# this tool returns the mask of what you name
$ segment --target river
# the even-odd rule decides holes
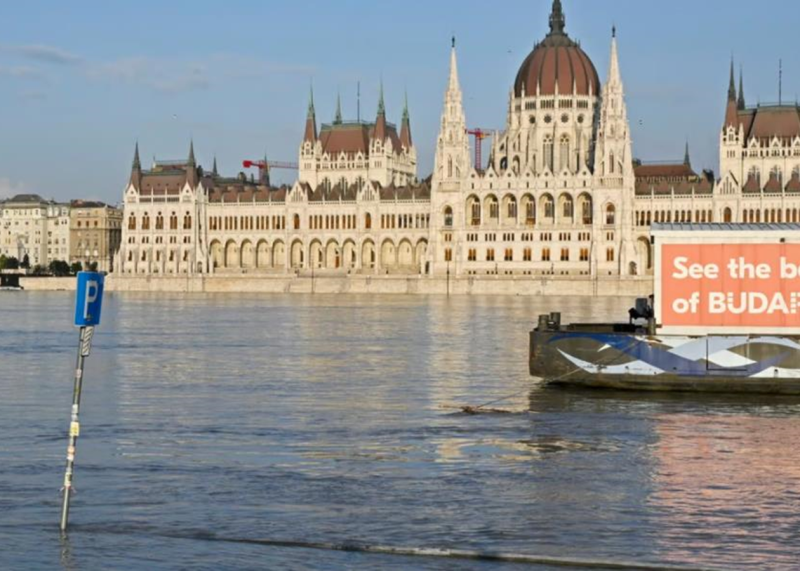
[[[309,549],[291,542],[429,548],[529,555],[544,560],[631,562],[722,569],[793,569],[800,558],[800,455],[800,399],[630,394],[551,389],[527,376],[528,333],[539,313],[561,310],[565,321],[625,318],[629,300],[490,297],[407,297],[109,294],[87,366],[69,536],[59,537],[58,522],[77,333],[71,326],[73,300],[69,293],[0,293],[0,569],[530,569],[529,565]],[[457,407],[488,402],[514,394],[496,405],[511,414],[464,415]]]

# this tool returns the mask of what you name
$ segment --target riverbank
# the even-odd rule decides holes
[[[227,276],[221,275],[182,277],[108,275],[106,279],[106,291],[189,293],[281,293],[438,295],[575,296],[608,297],[640,297],[650,295],[653,290],[653,278],[597,279],[552,276],[544,277],[471,276],[461,277],[400,276],[268,276]],[[19,281],[26,291],[74,291],[76,278],[39,278],[27,277]]]

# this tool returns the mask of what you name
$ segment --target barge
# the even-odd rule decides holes
[[[627,322],[611,324],[562,324],[559,313],[540,316],[537,327],[530,333],[529,372],[551,384],[623,390],[672,391],[800,395],[800,224],[660,224],[651,229],[655,255],[655,295],[650,299],[637,300]]]

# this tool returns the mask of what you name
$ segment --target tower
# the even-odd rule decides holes
[[[459,191],[461,187],[461,181],[465,179],[471,167],[469,142],[467,132],[466,121],[462,101],[462,94],[458,76],[456,46],[454,37],[452,41],[448,86],[444,99],[444,107],[442,115],[437,145],[433,178],[433,190],[448,192]]]

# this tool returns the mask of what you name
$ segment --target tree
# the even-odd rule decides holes
[[[6,266],[8,258],[3,254],[0,254],[0,271],[6,269]]]
[[[24,256],[20,265],[21,268],[26,269],[30,269],[30,262],[29,255],[26,253]]]
[[[5,267],[4,269],[14,270],[15,269],[19,269],[20,265],[18,260],[17,258],[12,256],[5,259]]]
[[[77,274],[77,273],[82,271],[82,264],[79,260],[78,262],[74,262],[70,267],[70,270],[72,274]]]
[[[32,274],[35,276],[43,276],[47,274],[47,268],[41,265],[38,264],[33,267]]]
[[[95,260],[94,262],[90,262],[88,265],[87,270],[91,272],[96,272],[98,267],[98,264]]]
[[[58,260],[53,260],[49,265],[49,270],[51,274],[57,277],[62,277],[69,276],[71,271],[70,265],[66,261]]]

